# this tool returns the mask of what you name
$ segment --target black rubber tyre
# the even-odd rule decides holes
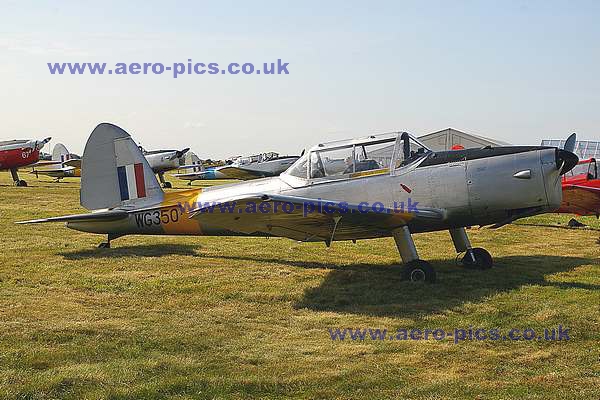
[[[24,180],[18,180],[20,181],[16,181],[15,184],[18,187],[27,187],[27,182]]]
[[[167,188],[170,189],[172,188],[172,184],[170,182],[166,182],[163,184],[163,188]]]
[[[472,251],[475,257],[475,263],[473,261],[468,253],[463,257],[462,262],[465,267],[471,269],[477,269],[484,270],[492,268],[493,264],[493,259],[489,252],[482,248],[473,248]]]
[[[404,265],[402,271],[402,276],[403,280],[407,280],[413,282],[423,282],[432,283],[436,281],[436,273],[432,266],[428,262],[421,260],[414,260]]]
[[[110,248],[110,243],[104,242],[103,242],[98,245],[98,248],[107,249],[105,248]]]

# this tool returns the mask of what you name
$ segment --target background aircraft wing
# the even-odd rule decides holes
[[[187,169],[198,168],[202,168],[202,165],[200,164],[184,164],[186,165],[181,165],[176,168],[179,169]]]
[[[204,229],[221,229],[244,234],[281,236],[301,241],[323,241],[327,243],[332,240],[350,240],[358,236],[365,237],[378,237],[389,236],[391,230],[413,222],[434,223],[444,218],[444,210],[419,208],[417,213],[398,210],[384,209],[376,211],[359,205],[340,202],[279,195],[261,195],[257,194],[223,200],[217,203],[210,203],[191,211],[191,218],[196,218]]]
[[[38,169],[31,172],[32,174],[48,176],[53,177],[62,177],[65,172],[62,168],[58,168],[60,169]]]
[[[30,172],[37,175],[43,175],[53,177],[62,177],[64,174],[74,170],[76,168],[71,166],[66,166],[68,167],[56,168],[47,168],[37,169]]]
[[[254,170],[231,166],[224,166],[217,169],[219,172],[224,174],[227,178],[231,179],[248,180],[255,179],[267,176],[272,176],[264,171],[256,171]]]
[[[600,211],[600,188],[578,185],[568,185],[563,187],[563,204],[571,211],[580,215],[597,215]]]
[[[27,167],[27,168],[43,166],[56,165],[60,165],[62,161],[58,160],[39,160],[39,161],[35,163],[28,166]]]
[[[172,174],[172,176],[182,179],[189,179],[200,180],[204,179],[212,173],[212,171],[197,171],[199,172],[180,173],[176,174]]]
[[[69,167],[77,168],[81,168],[81,159],[71,159],[64,162],[63,163],[64,166]]]

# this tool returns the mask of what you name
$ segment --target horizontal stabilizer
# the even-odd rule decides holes
[[[32,224],[36,223],[59,222],[77,222],[100,221],[108,222],[109,221],[114,221],[122,219],[127,218],[129,212],[121,210],[116,210],[112,211],[106,211],[83,214],[65,216],[40,219],[25,221],[15,222],[18,224]]]

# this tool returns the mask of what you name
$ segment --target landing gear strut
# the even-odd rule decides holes
[[[424,282],[433,283],[436,279],[436,273],[432,266],[428,262],[419,259],[417,251],[409,229],[406,225],[393,231],[393,236],[404,265],[402,271],[402,278],[414,282]]]
[[[106,242],[103,242],[98,245],[98,248],[106,249],[111,248],[111,240],[116,239],[125,235],[117,234],[108,234]]]
[[[462,259],[462,263],[465,268],[472,269],[478,269],[482,270],[489,269],[493,266],[493,259],[489,252],[482,248],[472,248],[471,244],[466,233],[465,228],[455,228],[449,230],[457,253],[466,253]]]
[[[158,173],[159,180],[163,188],[172,188],[172,184],[164,179],[164,173],[160,172],[161,173]]]
[[[18,173],[16,169],[12,169],[10,170],[15,186],[20,187],[27,187],[27,182],[24,180],[19,179]]]

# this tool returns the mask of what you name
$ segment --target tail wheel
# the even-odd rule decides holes
[[[164,188],[168,188],[168,189],[172,188],[172,184],[171,183],[167,181],[168,182],[164,182],[163,186]]]
[[[465,255],[462,260],[463,265],[467,268],[484,270],[492,268],[493,264],[493,259],[489,252],[482,248],[473,248],[471,251],[475,259],[474,261],[468,251]]]
[[[414,282],[426,282],[431,283],[435,282],[436,278],[436,273],[432,266],[428,262],[421,260],[414,260],[404,265],[402,273],[402,278],[409,281]]]

